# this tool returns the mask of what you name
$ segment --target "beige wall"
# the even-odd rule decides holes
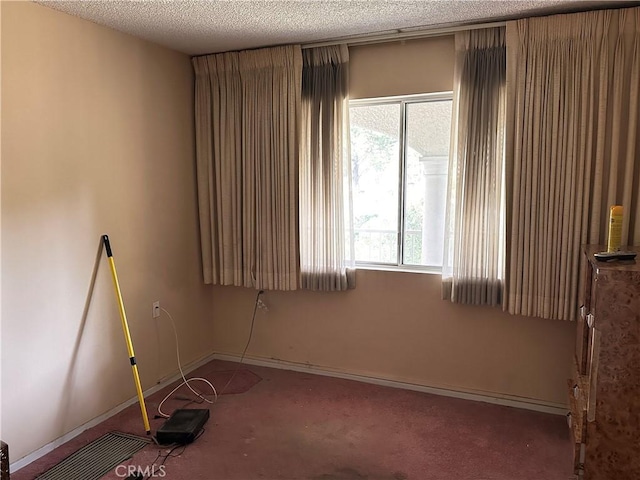
[[[500,396],[508,396],[549,405],[566,405],[566,380],[573,348],[575,324],[509,315],[498,309],[460,306],[440,300],[440,276],[429,274],[358,270],[356,290],[344,293],[268,292],[264,298],[269,307],[269,312],[258,311],[254,336],[247,355],[255,358],[276,359],[316,366],[341,372],[370,376],[422,385]],[[351,49],[350,83],[353,96],[358,98],[452,90],[454,48],[452,36],[380,45],[361,46]],[[214,291],[214,339],[216,351],[234,354],[242,353],[248,333],[255,292],[231,287],[217,287]]]
[[[357,270],[357,289],[342,293],[294,292],[267,292],[263,298],[269,311],[258,310],[253,339],[247,354],[252,358],[275,359],[316,366],[330,370],[415,384],[494,396],[520,397],[523,401],[558,406],[566,404],[566,383],[573,345],[573,323],[513,316],[496,309],[454,305],[440,299],[440,276],[427,274],[364,270]],[[240,354],[247,340],[255,293],[250,290],[232,287],[215,287],[214,334],[216,352]]]
[[[211,292],[201,284],[194,178],[192,72],[189,57],[32,3],[2,2],[2,301],[2,421],[0,437],[9,444],[13,462],[136,395],[106,259],[99,258],[96,284],[86,321],[82,321],[101,233],[110,234],[144,388],[176,370],[173,337],[167,318],[151,319],[151,303],[158,299],[177,321],[185,364],[210,352],[212,344],[204,333],[210,321]]]

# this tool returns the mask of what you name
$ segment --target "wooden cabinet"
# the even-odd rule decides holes
[[[7,444],[0,440],[0,480],[10,480],[9,469],[9,457],[8,448]]]
[[[587,246],[583,248],[586,276],[577,328],[576,351],[571,378],[569,382],[570,413],[568,417],[574,444],[574,464],[576,477],[586,480],[640,480],[640,253],[635,261],[599,262],[594,259],[593,253],[606,250],[605,246]],[[624,250],[640,251],[640,247],[629,247]]]

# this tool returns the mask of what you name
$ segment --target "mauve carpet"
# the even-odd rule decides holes
[[[571,479],[571,447],[565,419],[559,416],[297,372],[243,365],[223,395],[211,409],[211,417],[202,434],[193,444],[173,450],[162,467],[149,468],[154,461],[159,465],[170,450],[151,444],[126,463],[144,468],[155,477],[176,480],[269,480],[273,479],[346,480],[565,480]],[[12,480],[32,479],[84,445],[109,431],[120,431],[145,436],[137,403],[11,475]],[[214,360],[189,375],[209,378],[219,390],[228,381],[237,364]],[[165,402],[164,410],[170,412],[177,408],[206,408],[201,404],[189,403],[183,399]],[[151,419],[156,412],[157,405],[172,386],[146,399]],[[122,479],[122,468],[104,476],[106,480]],[[164,419],[152,419],[152,431],[162,425]],[[182,388],[177,395],[186,398],[188,391]]]

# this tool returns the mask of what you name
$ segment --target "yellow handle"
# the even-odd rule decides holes
[[[145,429],[147,434],[150,434],[150,426],[138,371],[132,342],[123,301],[119,284],[114,260],[112,256],[110,246],[107,249],[109,263],[120,314],[121,321],[129,356],[137,394],[139,401]],[[106,238],[105,245],[108,245],[108,238]]]

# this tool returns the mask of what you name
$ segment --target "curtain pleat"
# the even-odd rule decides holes
[[[204,283],[252,287],[259,289],[293,290],[299,287],[298,174],[300,126],[302,58],[299,45],[204,56],[192,59],[196,75],[195,89],[197,181]]]
[[[502,290],[504,239],[504,136],[506,108],[506,91],[505,87],[506,65],[505,34],[503,28],[495,28],[456,33],[456,57],[452,127],[452,148],[450,156],[444,263],[443,268],[443,297],[457,303],[480,305],[500,305],[502,301]]]
[[[547,318],[573,320],[576,315],[583,276],[580,249],[582,244],[606,244],[609,206],[624,205],[623,244],[640,244],[640,206],[638,198],[640,187],[640,162],[636,161],[639,139],[638,116],[640,8],[590,12],[520,20],[507,23],[508,78],[507,169],[507,263],[507,295],[505,306],[511,313]]]
[[[303,51],[302,106],[302,123],[300,165],[300,218],[301,286],[306,289],[327,291],[344,290],[355,287],[355,269],[351,255],[353,248],[350,244],[351,232],[350,221],[351,190],[348,126],[348,48],[344,45],[307,49]]]

